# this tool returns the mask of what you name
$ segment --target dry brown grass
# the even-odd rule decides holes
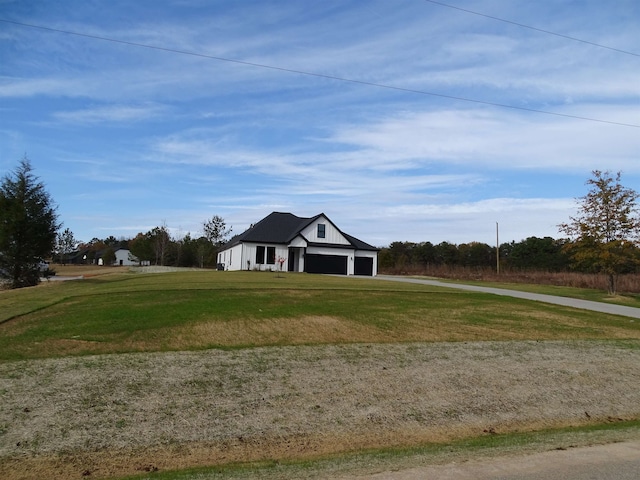
[[[563,314],[562,310],[547,311],[541,309],[533,310],[524,305],[509,305],[509,309],[502,312],[496,312],[494,306],[483,308],[476,305],[468,305],[463,307],[448,308],[410,315],[389,316],[392,326],[387,328],[329,316],[309,316],[298,318],[245,319],[222,322],[201,322],[172,329],[171,335],[161,335],[171,338],[170,349],[180,349],[215,345],[229,347],[271,344],[276,345],[415,342],[522,340],[587,339],[640,339],[640,331],[613,324],[596,324],[585,317],[571,317]],[[484,312],[491,321],[474,323],[469,321],[470,315],[481,316]]]
[[[564,315],[563,310],[530,309],[525,305],[510,304],[508,310],[496,312],[494,307],[483,307],[476,305],[429,310],[428,314],[389,316],[391,326],[363,323],[349,319],[322,315],[293,318],[244,318],[225,321],[199,321],[176,326],[156,329],[152,333],[143,330],[117,340],[117,346],[111,342],[89,341],[72,338],[49,338],[25,346],[24,353],[30,355],[36,350],[40,356],[63,356],[90,353],[133,352],[172,350],[190,350],[214,347],[233,348],[264,345],[290,345],[423,342],[559,340],[625,339],[640,340],[640,330],[629,328],[630,324],[595,322],[587,316]],[[17,335],[30,327],[29,321],[4,323],[0,328],[2,335],[9,337]],[[469,321],[472,315],[478,317],[477,321]]]
[[[189,336],[184,344],[191,344],[196,338],[200,339],[202,345],[213,344],[217,343],[226,346],[234,346],[239,339],[250,344],[262,342],[274,344],[288,343],[292,345],[326,343],[342,343],[351,342],[355,339],[365,342],[375,342],[380,341],[381,333],[378,329],[369,325],[358,324],[344,319],[319,315],[292,319],[272,318],[258,321],[254,320],[245,320],[211,323],[201,323],[183,327],[177,336]]]
[[[366,448],[412,445],[481,435],[623,419],[640,417],[640,350],[635,342],[619,345],[609,342],[571,342],[500,342],[273,347],[242,350],[111,355],[0,363],[0,428],[0,477],[8,480],[44,478],[80,478],[82,472],[90,472],[93,478],[138,473],[149,466],[165,469],[263,459],[313,458],[331,453],[351,452]]]

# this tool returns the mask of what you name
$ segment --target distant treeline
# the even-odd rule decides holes
[[[498,265],[496,247],[480,242],[463,243],[458,245],[444,241],[435,245],[430,242],[394,242],[379,252],[378,261],[379,271],[398,274],[426,270],[442,266],[481,270],[492,269],[496,270]],[[533,236],[519,242],[502,243],[499,248],[500,269],[506,271],[535,271],[558,272],[575,271],[589,274],[597,270],[597,265],[573,264],[567,248],[572,242],[567,239],[556,239],[549,237],[540,238]],[[637,269],[631,262],[628,269],[624,273],[636,273]]]
[[[183,267],[215,267],[218,246],[214,244],[205,237],[192,238],[189,233],[179,239],[173,239],[166,230],[160,227],[154,229],[146,234],[140,233],[132,239],[110,237],[103,239],[95,238],[86,243],[80,243],[75,250],[66,254],[54,254],[53,260],[60,263],[81,264],[97,264],[99,259],[103,260],[104,265],[111,265],[115,258],[115,251],[121,248],[127,249],[143,264]]]

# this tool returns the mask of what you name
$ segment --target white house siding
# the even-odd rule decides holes
[[[331,248],[330,246],[326,247],[314,245],[307,248],[306,252],[311,254],[330,255],[354,256],[355,250],[352,248]]]
[[[301,235],[310,242],[315,243],[324,243],[338,245],[350,245],[350,243],[334,225],[325,217],[321,217],[301,231]],[[318,237],[318,224],[325,224],[325,237],[323,238]]]
[[[286,271],[288,263],[288,250],[287,246],[263,243],[254,243],[244,242],[220,253],[218,259],[219,263],[225,263],[225,270],[279,270],[280,266],[277,261],[278,258],[285,258],[282,269]],[[258,246],[265,247],[265,263],[259,264],[256,263],[256,252]],[[276,263],[272,264],[266,263],[267,259],[266,250],[267,247],[275,247],[275,251]]]
[[[307,246],[307,242],[303,237],[299,236],[297,236],[290,242],[289,247],[294,247],[303,248]]]
[[[218,254],[218,263],[224,264],[225,270],[242,270],[242,245],[240,244],[235,246],[230,249],[223,251]]]

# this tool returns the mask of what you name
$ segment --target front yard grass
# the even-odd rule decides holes
[[[4,479],[110,477],[139,472],[132,478],[167,479],[328,478],[351,473],[358,475],[509,452],[529,451],[638,438],[639,320],[501,296],[407,283],[289,273],[196,271],[154,274],[118,271],[69,282],[47,282],[36,288],[0,292],[0,445],[0,471]]]
[[[335,277],[257,272],[225,272],[204,271],[156,274],[118,274],[68,282],[55,282],[35,288],[0,292],[0,361],[88,354],[316,344],[515,340],[600,339],[640,339],[640,323],[628,318],[506,297],[428,286]]]

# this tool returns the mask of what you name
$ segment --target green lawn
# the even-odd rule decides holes
[[[196,271],[158,274],[116,274],[68,282],[52,282],[36,288],[0,292],[0,360],[9,360],[85,354],[137,351],[156,351],[332,343],[377,342],[585,339],[640,339],[640,323],[621,317],[499,296],[426,286],[373,280],[286,273]]]

